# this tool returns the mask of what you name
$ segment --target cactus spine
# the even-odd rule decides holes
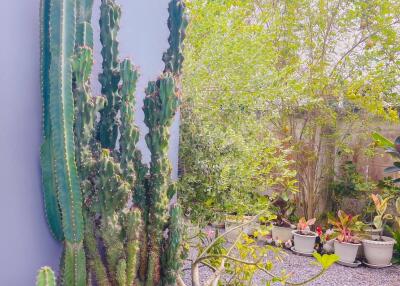
[[[42,267],[38,272],[38,274],[36,280],[36,286],[56,286],[56,282],[55,275],[51,268],[47,267]]]
[[[139,131],[134,122],[135,91],[139,73],[129,59],[119,61],[117,36],[121,10],[114,0],[101,0],[100,39],[102,44],[103,70],[99,77],[103,95],[95,97],[91,94],[90,79],[93,63],[93,31],[91,21],[92,0],[42,0],[42,56],[43,138],[42,155],[43,183],[46,211],[50,227],[56,238],[66,242],[62,260],[62,285],[119,285],[123,286],[142,285],[175,285],[176,275],[180,267],[181,211],[177,205],[169,209],[170,167],[167,155],[168,149],[169,129],[179,103],[179,77],[183,60],[182,43],[187,22],[184,16],[184,3],[180,0],[172,0],[169,6],[170,15],[168,24],[171,34],[169,38],[170,47],[163,56],[165,67],[163,74],[155,81],[149,82],[144,103],[145,123],[150,130],[145,139],[151,154],[151,162],[149,168],[141,162],[141,153],[136,147],[139,137]],[[99,111],[100,119],[95,120]]]

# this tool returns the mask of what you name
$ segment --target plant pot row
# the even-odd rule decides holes
[[[396,241],[392,238],[383,236],[382,241],[378,240],[378,236],[372,234],[372,240],[365,239],[358,243],[339,242],[338,240],[329,241],[325,244],[324,248],[326,252],[333,252],[339,256],[341,262],[352,264],[359,258],[364,257],[367,263],[375,267],[384,267],[390,265],[393,254],[393,248]],[[293,239],[294,243],[294,250],[299,253],[311,255],[314,251],[315,243],[318,236],[316,232],[308,231],[304,234],[299,233],[299,231],[289,227],[273,226],[271,231],[272,239],[276,241],[286,242]],[[233,231],[227,235],[228,241],[232,241],[238,236],[241,231],[250,235],[258,228],[259,224],[257,222],[253,222],[248,225]],[[245,217],[239,220],[233,219],[227,219],[225,224],[226,230],[228,230],[245,222],[251,220],[251,217]]]
[[[355,262],[359,256],[363,256],[369,265],[375,267],[385,267],[391,265],[391,262],[393,254],[393,249],[395,242],[393,238],[383,236],[382,241],[377,239],[376,240],[364,239],[359,243],[340,242],[337,240],[333,240],[333,250],[335,254],[339,256],[340,261],[346,263],[350,264]],[[293,231],[294,239],[294,250],[300,253],[309,254],[313,253],[317,234],[312,232],[306,233],[308,235],[300,234],[296,231]]]

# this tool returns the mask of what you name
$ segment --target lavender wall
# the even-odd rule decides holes
[[[41,138],[41,106],[39,80],[39,0],[22,0],[14,1],[0,0],[0,4],[7,8],[0,17],[0,33],[2,37],[0,48],[0,90],[0,191],[2,195],[0,202],[0,285],[16,286],[33,285],[37,269],[44,264],[57,268],[61,247],[53,240],[48,231],[43,212],[40,182],[39,149]],[[150,158],[143,139],[147,129],[142,125],[143,115],[141,109],[145,86],[148,80],[153,79],[162,71],[161,53],[167,48],[168,31],[166,25],[168,0],[118,0],[123,7],[123,13],[121,25],[120,42],[121,57],[131,57],[136,64],[140,66],[141,76],[138,88],[138,106],[137,121],[143,133],[138,147],[143,150],[145,162]],[[176,119],[172,128],[170,156],[174,168],[173,177],[177,178],[178,120]],[[98,71],[101,64],[99,44],[96,41],[95,50],[96,63],[95,70]],[[93,27],[97,28],[99,0],[95,0]],[[93,76],[93,90],[98,93],[97,75]]]

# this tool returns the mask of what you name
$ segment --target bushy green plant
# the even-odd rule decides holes
[[[295,209],[295,204],[289,197],[285,196],[279,196],[272,201],[272,204],[271,211],[273,211],[276,216],[276,220],[275,218],[274,223],[276,226],[286,227],[290,227],[292,225],[292,221]]]

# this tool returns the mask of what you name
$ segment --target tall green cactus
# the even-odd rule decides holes
[[[176,275],[180,267],[181,215],[180,207],[174,206],[170,211],[168,191],[171,187],[168,154],[169,129],[179,103],[178,89],[182,60],[182,43],[187,22],[184,16],[184,6],[182,0],[172,0],[169,6],[170,15],[168,24],[171,34],[169,38],[170,47],[164,55],[165,68],[163,74],[155,81],[148,84],[144,103],[145,123],[149,129],[146,142],[151,154],[150,167],[142,163],[141,153],[136,147],[140,133],[134,122],[135,95],[138,72],[129,59],[119,61],[117,36],[121,10],[114,0],[101,0],[100,39],[102,44],[103,70],[99,77],[103,94],[94,98],[91,93],[90,79],[93,63],[93,30],[90,23],[93,0],[42,0],[42,68],[43,122],[43,143],[41,151],[45,208],[50,228],[57,239],[64,241],[65,246],[61,265],[62,285],[119,285],[123,286],[142,285],[175,285]]]
[[[169,135],[168,134],[168,127],[170,126],[178,104],[178,99],[175,93],[175,87],[174,80],[171,74],[165,74],[155,82],[150,82],[146,91],[146,97],[144,101],[145,123],[149,127],[149,132],[146,136],[146,142],[151,152],[150,173],[148,192],[149,202],[149,218],[148,231],[150,239],[149,245],[148,278],[146,285],[157,285],[160,281],[160,274],[157,269],[160,269],[160,255],[161,245],[163,238],[163,231],[168,219],[168,198],[167,194],[169,185],[170,168],[167,155]]]
[[[121,10],[114,0],[102,0],[100,9],[101,13],[100,22],[100,40],[103,46],[101,52],[103,59],[102,67],[103,71],[99,76],[99,80],[102,86],[102,94],[106,96],[107,100],[106,106],[101,112],[101,117],[98,132],[98,137],[103,148],[115,148],[118,132],[119,123],[117,117],[118,112],[120,107],[121,99],[118,93],[118,84],[120,80],[118,56],[118,42],[116,38],[119,30],[119,25]]]
[[[52,231],[58,239],[64,239],[64,249],[62,265],[62,280],[64,285],[85,285],[86,279],[86,272],[80,270],[86,268],[85,256],[83,246],[83,231],[82,198],[75,160],[75,151],[73,127],[74,123],[74,105],[72,91],[72,71],[71,60],[74,52],[75,38],[76,4],[74,0],[43,0],[41,5],[43,18],[42,25],[42,86],[44,117],[43,121],[44,135],[44,141],[41,151],[46,212],[48,217],[54,214],[49,220]],[[60,221],[62,228],[60,232]]]
[[[41,26],[41,88],[43,111],[43,142],[41,148],[41,153],[42,179],[44,203],[46,216],[50,230],[54,237],[58,240],[63,240],[63,234],[61,218],[61,212],[59,206],[57,194],[57,185],[55,176],[53,147],[51,135],[50,106],[50,65],[51,61],[50,46],[50,28],[49,24],[50,10],[50,1],[41,0],[40,9],[41,19],[42,17]]]
[[[36,280],[36,286],[56,286],[56,282],[55,275],[52,269],[48,267],[42,267],[38,272],[38,274]]]

